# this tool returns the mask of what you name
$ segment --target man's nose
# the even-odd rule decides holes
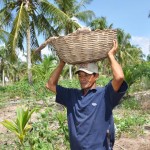
[[[86,78],[87,77],[83,76],[82,75],[81,80],[85,80]]]

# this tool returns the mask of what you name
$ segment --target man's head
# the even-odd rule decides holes
[[[98,77],[98,67],[96,63],[86,63],[78,65],[78,70],[76,72],[78,75],[80,83],[82,89],[88,89],[95,88],[96,86],[96,80]]]

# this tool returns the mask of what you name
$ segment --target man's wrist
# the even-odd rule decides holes
[[[65,62],[62,60],[60,60],[60,64],[58,65],[65,66]]]
[[[108,57],[111,58],[115,58],[114,54],[110,53],[110,55],[108,52]]]

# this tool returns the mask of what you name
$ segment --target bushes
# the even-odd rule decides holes
[[[121,108],[131,110],[140,110],[140,105],[138,101],[133,97],[128,97],[124,98],[124,99],[121,105]]]
[[[135,137],[139,135],[143,134],[143,125],[147,123],[147,115],[145,114],[141,114],[137,112],[138,113],[129,112],[125,111],[127,112],[121,116],[120,116],[116,114],[114,117],[114,119],[116,127],[117,136],[119,137],[122,135],[120,134],[125,134],[126,136],[130,136]]]
[[[49,96],[50,92],[49,93],[47,89],[46,91],[45,84],[45,82],[43,81],[39,81],[38,83],[31,85],[27,84],[29,83],[25,81],[21,81],[16,83],[15,84],[3,87],[0,87],[1,88],[3,89],[0,92],[1,94],[2,92],[4,97],[5,94],[9,95],[9,98],[13,98],[12,99],[16,97],[17,95],[17,97],[25,99],[26,98],[33,98],[37,100],[44,98],[48,96]]]
[[[135,137],[139,135],[143,134],[143,125],[148,123],[148,119],[147,119],[149,115],[141,109],[141,106],[139,102],[133,97],[126,97],[123,101],[118,108],[119,109],[115,109],[114,114],[114,120],[116,127],[117,137],[120,137],[122,133],[123,134],[127,136],[130,136]]]
[[[65,150],[69,150],[69,144],[68,129],[67,124],[66,111],[58,111],[57,107],[56,105],[51,108],[47,107],[45,109],[41,109],[41,111],[37,114],[38,116],[37,120],[34,122],[32,126],[33,126],[32,131],[28,134],[25,142],[24,143],[24,147],[25,145],[26,149],[29,147],[34,150],[58,150],[60,149]]]

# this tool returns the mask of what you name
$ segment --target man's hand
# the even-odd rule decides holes
[[[113,55],[115,55],[117,51],[118,47],[118,43],[117,40],[113,40],[113,45],[112,49],[108,52],[108,56]]]
[[[114,90],[115,91],[117,92],[122,84],[124,80],[124,74],[122,69],[118,62],[116,60],[114,56],[116,54],[118,47],[118,45],[117,40],[114,40],[113,43],[113,48],[108,52],[108,56],[110,63],[113,75],[112,85]]]
[[[65,62],[61,59],[60,58],[60,63],[61,65],[65,65]]]
[[[60,62],[58,66],[56,68],[52,73],[46,85],[46,88],[55,93],[56,93],[56,86],[58,82],[60,75],[65,65],[65,62],[62,60],[60,60]]]

